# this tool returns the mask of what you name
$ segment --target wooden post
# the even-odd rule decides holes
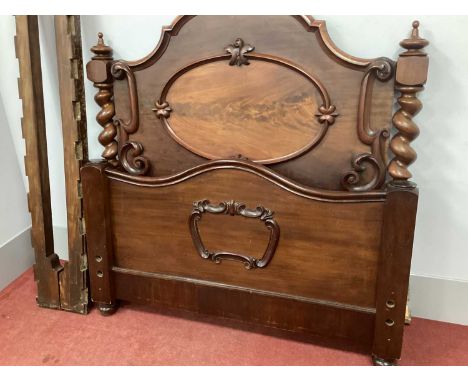
[[[106,162],[88,163],[81,170],[84,195],[84,211],[88,229],[87,240],[87,248],[89,264],[89,274],[91,286],[91,297],[93,302],[97,303],[100,311],[103,315],[108,315],[113,313],[116,308],[112,278],[113,255],[109,207],[109,189],[108,180],[105,173]]]
[[[26,145],[25,168],[29,183],[28,204],[32,222],[32,243],[35,253],[34,273],[37,286],[37,303],[41,306],[51,308],[60,308],[60,297],[58,275],[63,270],[58,257],[54,252],[48,164],[45,120],[42,81],[38,23],[37,16],[16,16],[16,31],[15,42],[16,54],[19,61],[20,76],[18,84],[19,92],[23,107],[22,130]]]
[[[67,212],[68,244],[69,261],[64,264],[64,271],[60,275],[61,309],[87,314],[88,299],[87,278],[87,258],[85,248],[85,234],[82,203],[82,189],[80,175],[80,171],[83,161],[87,161],[86,116],[81,39],[80,16],[55,16],[55,26],[59,83],[63,140]]]
[[[395,89],[401,92],[398,102],[401,108],[396,112],[393,118],[393,123],[398,132],[392,139],[390,143],[390,148],[394,156],[388,167],[388,171],[393,179],[393,183],[407,186],[411,183],[407,180],[413,176],[407,168],[416,160],[417,154],[409,144],[419,135],[419,129],[412,119],[422,108],[422,103],[417,97],[417,93],[424,89],[424,85],[427,79],[428,65],[428,58],[426,53],[422,49],[430,43],[428,41],[419,37],[419,22],[414,20],[412,33],[410,38],[401,41],[400,45],[407,50],[401,54],[397,63],[396,78],[396,82]]]
[[[111,73],[111,66],[113,62],[112,52],[112,48],[104,44],[103,34],[99,32],[97,44],[90,49],[95,54],[86,67],[88,79],[93,82],[98,91],[95,97],[95,101],[102,108],[96,117],[96,121],[105,129],[99,134],[99,142],[104,146],[104,150],[102,154],[103,158],[113,165],[117,165],[118,144],[116,140],[117,133],[117,129],[112,118],[115,116],[115,109],[113,99],[113,77]]]
[[[418,190],[415,183],[408,180],[413,176],[407,167],[415,161],[417,154],[409,144],[419,135],[419,128],[411,119],[422,109],[422,104],[415,95],[422,90],[427,78],[428,62],[427,54],[420,49],[428,45],[428,41],[419,37],[419,21],[414,21],[411,37],[402,41],[400,45],[408,50],[400,54],[397,64],[395,89],[401,92],[398,102],[401,108],[394,115],[393,122],[398,131],[389,144],[394,157],[387,168],[392,179],[387,185],[387,199],[385,203],[382,232],[382,240],[377,279],[377,291],[375,331],[373,349],[374,365],[391,365],[400,358],[403,338],[414,233],[418,200]]]
[[[404,188],[388,184],[387,189],[387,199],[385,203],[382,232],[382,240],[377,279],[377,292],[375,329],[373,351],[374,363],[381,365],[393,364],[400,357],[403,337],[412,252],[418,197],[418,190],[414,188]]]

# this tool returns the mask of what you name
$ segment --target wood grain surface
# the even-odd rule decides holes
[[[270,161],[298,151],[315,138],[322,127],[315,116],[321,103],[320,97],[314,86],[303,77],[287,68],[267,62],[252,61],[249,66],[229,67],[226,60],[200,66],[186,73],[177,79],[169,91],[167,99],[172,110],[168,122],[177,140],[187,148],[209,159],[216,159],[234,157],[239,155],[257,161]]]
[[[296,196],[258,176],[244,171],[226,169],[203,174],[176,185],[154,189],[136,186],[110,180],[111,211],[115,265],[122,268],[190,277],[252,288],[261,289],[364,307],[375,307],[375,285],[381,230],[382,202],[344,204],[319,202]],[[192,241],[188,225],[193,202],[207,198],[213,203],[231,200],[241,201],[251,208],[261,205],[275,212],[275,219],[282,230],[277,250],[268,266],[262,269],[246,270],[240,262],[224,261],[218,264],[202,259],[198,254]],[[256,219],[248,219],[238,216],[216,215],[204,217],[200,224],[201,237],[208,249],[235,251],[260,258],[266,249],[269,233]]]

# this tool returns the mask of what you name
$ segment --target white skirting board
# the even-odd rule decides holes
[[[434,276],[411,275],[410,279],[409,296],[409,305],[412,317],[418,317],[464,325],[468,325],[468,281],[438,278]]]
[[[32,267],[35,261],[34,256],[34,251],[31,244],[31,228],[29,227],[19,233],[4,244],[0,244],[0,291],[8,285],[29,268]],[[54,242],[54,246],[55,252],[59,255],[60,259],[68,260],[68,246],[67,227],[53,226]]]
[[[34,252],[31,243],[31,230],[29,226],[27,229],[21,232],[7,242],[0,245],[0,291],[4,288],[34,264]]]

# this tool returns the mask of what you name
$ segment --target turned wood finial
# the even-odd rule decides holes
[[[401,93],[398,102],[400,109],[394,114],[393,123],[398,131],[392,139],[390,143],[390,148],[394,156],[388,167],[388,172],[393,179],[392,181],[393,185],[408,187],[416,186],[408,180],[413,176],[407,168],[416,160],[417,156],[415,151],[410,145],[413,140],[419,135],[419,127],[414,123],[413,118],[422,108],[422,103],[417,97],[417,93],[423,90],[427,79],[428,65],[428,58],[426,52],[421,50],[430,43],[419,36],[419,21],[414,21],[412,25],[413,28],[410,37],[401,41],[400,45],[407,50],[401,53],[398,60],[397,65],[395,89]]]
[[[99,31],[98,35],[98,39],[97,44],[90,49],[95,55],[92,59],[103,59],[112,58],[112,55],[113,51],[111,47],[106,45],[103,38],[103,33]]]
[[[402,40],[400,43],[400,46],[410,51],[411,52],[406,52],[401,54],[408,55],[411,53],[417,53],[419,54],[424,52],[414,52],[423,48],[429,44],[429,42],[419,36],[419,25],[420,25],[419,21],[415,20],[412,24],[413,30],[412,30],[410,38]]]
[[[107,160],[113,165],[117,165],[118,144],[116,140],[117,131],[113,119],[115,115],[115,111],[113,99],[113,83],[114,79],[111,72],[111,66],[113,62],[112,55],[113,51],[111,47],[106,45],[103,38],[103,34],[99,31],[97,44],[90,49],[94,54],[91,60],[86,66],[88,79],[93,82],[98,91],[95,96],[95,101],[101,108],[96,117],[97,122],[103,127],[103,131],[99,135],[99,142],[105,147],[101,157]]]

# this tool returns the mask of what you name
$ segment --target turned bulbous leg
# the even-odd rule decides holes
[[[103,316],[109,316],[115,313],[118,307],[118,306],[117,302],[110,304],[100,303],[98,304],[98,308],[100,312]]]
[[[375,366],[396,366],[396,361],[394,360],[388,360],[374,356],[372,356],[373,364]]]

